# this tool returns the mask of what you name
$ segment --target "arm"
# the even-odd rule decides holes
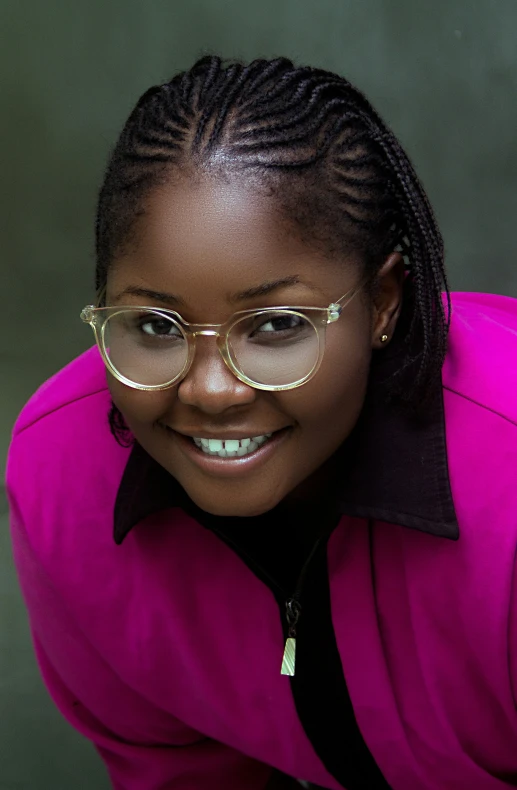
[[[126,734],[113,732],[94,716],[83,701],[76,698],[50,663],[37,636],[33,636],[37,659],[45,684],[59,710],[80,733],[92,741],[107,768],[114,790],[204,790],[210,788],[225,790],[241,788],[246,790],[265,789],[271,769],[244,756],[227,747],[205,738],[171,717],[170,742],[157,744],[129,741]]]
[[[283,780],[277,785],[271,768],[208,738],[153,705],[124,683],[90,642],[69,610],[66,598],[54,583],[34,545],[37,539],[24,523],[18,504],[11,488],[9,492],[11,526],[14,555],[23,594],[28,610],[35,650],[44,682],[57,707],[70,724],[93,743],[105,763],[115,790],[248,790],[264,790],[271,779],[273,786],[282,787]]]
[[[514,563],[514,568],[512,586],[510,600],[509,627],[508,631],[509,645],[509,658],[510,680],[513,693],[513,698],[516,711],[517,713],[517,552]]]

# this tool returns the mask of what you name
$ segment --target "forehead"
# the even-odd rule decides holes
[[[171,182],[154,190],[145,201],[143,211],[136,226],[132,244],[114,262],[111,279],[114,288],[126,287],[129,282],[158,290],[179,293],[185,302],[227,300],[229,294],[248,289],[265,281],[296,275],[304,285],[333,293],[352,279],[353,271],[350,262],[330,260],[299,238],[293,226],[282,215],[274,198],[245,180],[205,178]]]

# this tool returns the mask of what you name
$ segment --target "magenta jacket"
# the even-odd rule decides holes
[[[55,703],[68,721],[96,745],[118,790],[264,790],[273,767],[293,777],[328,788],[354,790],[496,790],[517,785],[517,300],[498,296],[455,293],[448,355],[427,424],[416,424],[372,395],[352,437],[345,443],[339,521],[307,565],[300,600],[296,674],[291,678],[280,673],[287,627],[285,605],[299,580],[295,524],[279,512],[248,520],[211,517],[197,509],[176,482],[138,444],[124,449],[111,436],[107,419],[110,402],[104,367],[96,347],[88,350],[43,385],[25,406],[14,428],[7,473],[14,554],[42,675]]]

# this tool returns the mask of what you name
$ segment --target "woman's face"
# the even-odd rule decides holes
[[[392,333],[400,297],[400,263],[394,254],[383,269],[379,294],[373,305],[362,292],[347,305],[337,322],[327,326],[325,354],[319,371],[309,382],[291,391],[269,392],[253,388],[237,380],[221,358],[213,336],[198,336],[194,361],[185,379],[167,390],[148,392],[131,389],[108,374],[110,394],[140,445],[178,481],[196,504],[204,510],[217,515],[252,516],[266,512],[290,494],[300,496],[311,489],[310,480],[350,433],[363,406],[372,349],[380,346],[380,335]],[[108,277],[107,304],[142,305],[173,308],[190,323],[223,323],[237,310],[284,305],[326,307],[360,283],[362,272],[356,260],[331,260],[302,243],[280,214],[273,199],[258,195],[240,182],[208,179],[193,182],[185,180],[157,189],[146,202],[132,244],[114,260]],[[191,437],[222,440],[260,437],[273,434],[262,446],[247,455],[225,458],[208,455],[196,446]],[[124,291],[138,289],[162,293],[158,299]],[[288,277],[291,282],[269,290],[264,286]],[[263,287],[262,295],[246,296],[244,292]],[[164,301],[164,294],[174,295],[181,305],[171,300]]]

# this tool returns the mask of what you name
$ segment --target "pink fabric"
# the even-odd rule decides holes
[[[273,766],[293,776],[336,790],[340,787],[319,761],[299,722],[287,678],[278,673],[283,644],[278,607],[271,593],[225,544],[178,509],[151,516],[133,530],[120,547],[113,542],[113,505],[129,451],[115,444],[106,419],[109,402],[103,363],[93,347],[44,384],[25,406],[15,427],[6,470],[14,553],[43,677],[57,706],[73,726],[96,743],[117,790],[263,790]],[[347,683],[361,732],[393,790],[495,790],[517,784],[517,608],[515,574],[517,535],[517,300],[480,294],[454,294],[450,349],[444,370],[447,439],[451,484],[461,532],[458,543],[389,524],[376,523],[371,534],[360,519],[343,518],[328,544],[333,623]]]

